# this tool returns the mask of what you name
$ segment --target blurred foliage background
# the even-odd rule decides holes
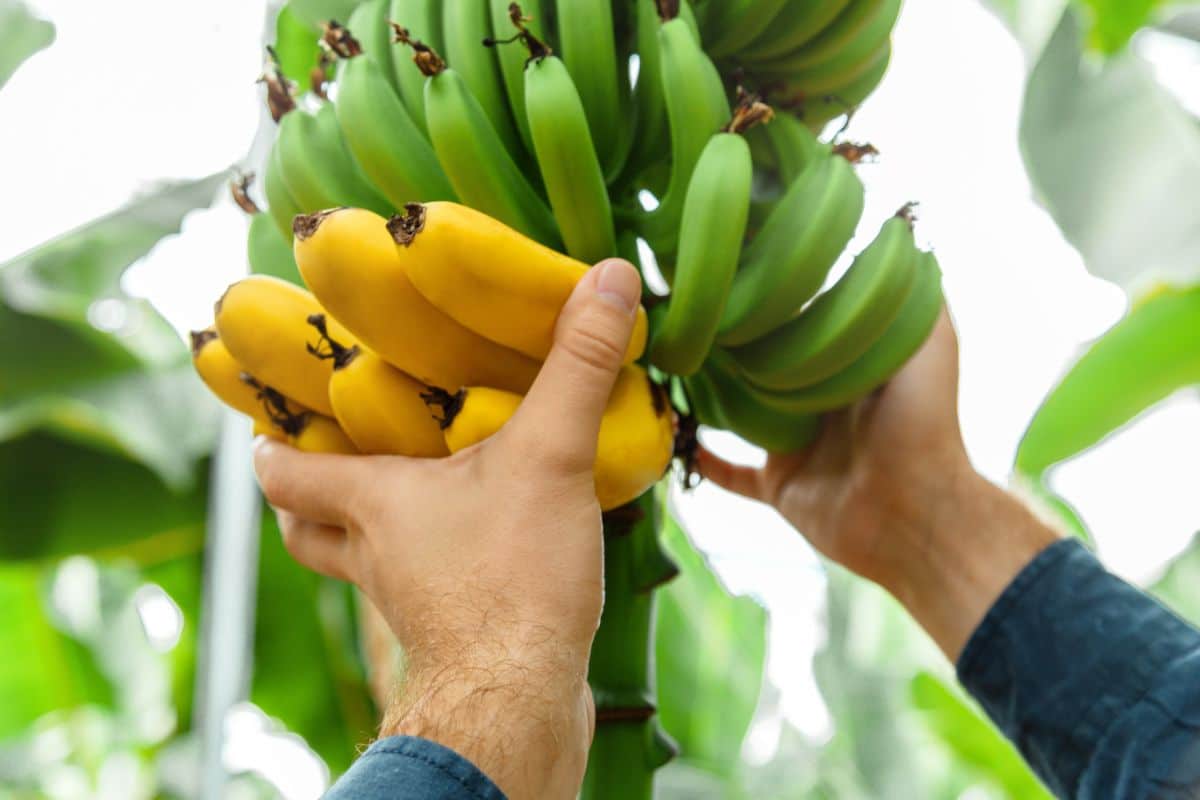
[[[125,292],[121,278],[132,265],[225,191],[228,173],[148,189],[121,208],[0,264],[0,384],[0,769],[0,798],[198,797],[200,759],[194,698],[203,628],[204,555],[211,461],[222,417],[193,375],[184,342],[152,305]],[[1082,538],[1087,527],[1053,491],[1053,467],[1096,444],[1170,396],[1200,381],[1200,128],[1129,42],[1146,31],[1200,47],[1198,13],[1156,0],[993,0],[994,9],[1020,44],[1028,67],[1020,144],[1036,194],[1094,274],[1124,287],[1132,299],[1127,317],[1080,356],[1035,417],[1016,457],[1015,479]],[[815,741],[783,720],[778,745],[767,760],[743,758],[744,740],[753,720],[778,715],[778,690],[763,680],[768,618],[757,601],[730,595],[677,524],[665,536],[683,575],[664,590],[656,626],[663,723],[682,746],[682,756],[662,773],[658,791],[663,798],[869,798],[1044,797],[1045,791],[954,682],[951,669],[889,597],[833,566],[827,569],[825,636],[813,667],[834,730],[828,741]],[[349,764],[374,726],[352,604],[344,587],[304,572],[286,557],[268,514],[262,526],[251,679],[244,703],[223,722],[229,797],[312,797]],[[0,86],[54,38],[54,27],[16,0],[0,0]],[[354,0],[296,0],[279,25],[281,58],[303,64],[311,47],[307,24],[344,13]],[[1181,614],[1200,622],[1200,545],[1198,540],[1150,588]]]

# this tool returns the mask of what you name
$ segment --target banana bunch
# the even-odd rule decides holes
[[[343,24],[329,20],[318,39],[333,76],[299,97],[272,61],[264,78],[280,130],[262,173],[266,210],[250,222],[249,260],[255,275],[230,287],[218,305],[213,329],[193,335],[197,369],[218,398],[255,419],[258,429],[310,450],[441,458],[488,437],[512,415],[549,351],[559,310],[588,265],[614,255],[651,258],[672,289],[666,298],[647,296],[601,431],[596,489],[606,508],[630,501],[662,475],[670,460],[675,423],[668,394],[697,421],[730,430],[771,450],[793,450],[811,438],[820,414],[855,401],[884,383],[925,340],[942,301],[937,261],[916,248],[907,209],[889,222],[843,277],[820,293],[859,224],[865,200],[855,165],[865,149],[821,142],[813,131],[865,98],[885,70],[900,0],[572,0],[365,0]],[[723,78],[736,72],[756,93]]]
[[[858,106],[876,88],[886,71],[891,54],[890,35],[900,12],[901,0],[701,0],[696,12],[707,50],[725,74],[739,74],[778,107],[792,111],[814,130]]]
[[[523,236],[470,208],[444,201],[410,207],[389,220],[365,208],[340,208],[294,218],[294,265],[313,292],[271,275],[253,275],[230,286],[216,305],[213,327],[192,334],[195,367],[219,400],[254,419],[255,430],[311,452],[403,455],[418,458],[442,458],[484,440],[500,429],[515,412],[550,349],[558,312],[588,267]],[[674,451],[675,419],[664,389],[634,362],[643,354],[647,336],[647,316],[640,312],[626,360],[601,424],[595,470],[597,496],[606,511],[633,501],[665,474]]]

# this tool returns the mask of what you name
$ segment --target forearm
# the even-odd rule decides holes
[[[380,735],[418,737],[434,741],[457,752],[484,771],[511,799],[575,797],[586,765],[586,752],[593,724],[590,690],[586,681],[586,664],[573,655],[546,643],[518,652],[507,646],[480,647],[478,642],[454,659],[411,663],[400,691],[385,715]]]
[[[896,523],[886,535],[891,541],[887,547],[897,554],[880,582],[906,607],[952,662],[957,660],[967,641],[1001,593],[1036,556],[1060,537],[1011,494],[992,484],[966,466],[943,476],[937,488],[919,497],[915,496],[896,510]]]

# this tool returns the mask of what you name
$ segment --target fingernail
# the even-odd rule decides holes
[[[252,445],[252,450],[256,455],[262,452],[272,444],[271,438],[262,434],[255,436]]]
[[[596,292],[599,298],[626,312],[632,312],[638,305],[641,293],[641,281],[637,270],[628,262],[618,259],[613,259],[597,265],[599,272],[596,281]]]

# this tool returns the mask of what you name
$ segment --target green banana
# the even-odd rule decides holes
[[[824,54],[816,55],[820,41],[814,43],[813,49],[803,48],[793,56],[763,64],[756,71],[756,77],[782,79],[791,90],[804,90],[810,93],[817,93],[853,80],[868,69],[883,48],[887,46],[901,7],[901,0],[884,0],[874,17],[851,39]]]
[[[789,0],[788,4],[776,15],[774,24],[742,52],[742,59],[750,65],[755,62],[775,58],[794,52],[818,35],[836,19],[850,3],[860,0]]]
[[[435,50],[441,50],[443,46],[441,32],[442,22],[440,0],[391,0],[389,10],[389,22],[407,30],[413,38],[426,42]],[[424,105],[424,75],[412,64],[410,58],[392,45],[392,68],[396,86],[410,117],[423,133],[427,132]]]
[[[661,78],[661,56],[658,37],[661,21],[656,0],[636,0],[635,20],[638,61],[638,76],[633,96],[636,131],[625,168],[634,174],[653,163],[660,162],[668,158],[667,119],[663,85]]]
[[[484,43],[492,39],[492,26],[489,0],[443,0],[442,28],[445,58],[471,92],[507,151],[515,157],[522,152],[522,147],[509,106],[503,79],[494,49]]]
[[[252,216],[249,227],[247,242],[247,254],[250,267],[252,273],[270,275],[298,285],[303,285],[294,257],[291,242],[284,237],[269,214],[259,213]]]
[[[690,181],[683,211],[673,289],[661,324],[657,325],[649,349],[651,363],[664,371],[683,376],[691,375],[699,369],[713,343],[735,273],[748,218],[753,168],[749,147],[738,132],[722,132],[713,136],[699,159]]]
[[[343,142],[333,105],[325,102],[314,115],[298,110],[285,115],[280,124],[277,142],[283,181],[302,213],[310,213],[327,208],[348,205],[367,208],[384,215],[392,214],[395,208],[375,189],[361,172]]]
[[[783,184],[788,187],[797,179],[807,166],[821,154],[830,152],[829,146],[820,142],[812,132],[795,118],[789,115],[778,115],[771,123],[757,130],[763,131],[773,152],[774,165]]]
[[[732,431],[747,441],[772,453],[785,454],[798,451],[811,444],[820,433],[821,417],[815,414],[789,414],[765,404],[751,392],[741,378],[706,364],[702,371],[684,380],[697,419],[703,424]]]
[[[859,36],[871,32],[872,23],[882,16],[886,18],[899,14],[899,0],[853,0],[836,19],[815,38],[798,49],[797,57],[787,60],[799,67],[820,63],[835,56],[849,45]],[[892,24],[887,24],[886,29],[890,31]]]
[[[336,103],[336,113],[344,139],[357,163],[396,208],[403,208],[406,203],[458,199],[432,146],[405,109],[403,103],[389,87],[379,66],[367,58],[355,57],[346,64],[340,77]],[[420,75],[420,71],[410,64],[413,73]]]
[[[511,37],[520,38],[526,33],[540,41],[545,41],[545,32],[542,17],[542,0],[524,0],[520,7],[524,14],[520,22],[520,28],[512,21],[511,0],[489,0],[493,33],[497,44],[496,55],[504,80],[509,106],[526,149],[532,152],[533,146],[525,104],[525,71],[530,55],[525,48],[515,44]]]
[[[701,48],[687,22],[681,16],[660,26],[659,35],[661,73],[670,129],[672,163],[670,180],[657,208],[639,215],[637,225],[639,232],[657,253],[667,256],[674,254],[678,242],[676,237],[690,180],[696,164],[711,138],[729,119],[730,111],[723,85],[714,65]]]
[[[592,140],[582,102],[575,85],[563,62],[553,56],[532,59],[525,72],[525,103],[534,149],[552,209],[568,254],[587,263],[594,263],[616,254],[616,238],[606,183]]]
[[[391,29],[388,24],[389,8],[389,0],[367,0],[356,7],[347,22],[347,28],[361,46],[363,56],[375,62],[394,93],[400,89],[393,69],[392,58]],[[342,61],[338,70],[339,79],[346,66],[346,61]]]
[[[402,39],[417,51],[417,62],[426,76],[425,103],[429,131],[439,161],[461,201],[550,247],[559,248],[561,243],[555,220],[550,210],[519,168],[462,77],[424,44],[410,39],[401,32]]]
[[[614,29],[612,0],[571,0],[560,8],[557,29],[562,60],[575,83],[587,114],[593,141],[606,171],[610,171],[618,156],[622,128],[627,127],[628,120],[622,116],[619,84],[622,80]]]
[[[290,242],[292,238],[292,222],[295,216],[304,213],[291,195],[283,179],[280,161],[280,148],[277,140],[269,154],[264,168],[263,189],[268,205],[268,213],[281,234]]]
[[[864,189],[853,168],[844,158],[826,154],[813,163],[789,188],[745,251],[720,323],[717,341],[726,346],[742,345],[764,336],[793,317],[820,289],[832,267],[854,234],[864,205]]]
[[[766,336],[730,351],[748,380],[768,390],[791,390],[814,384],[836,374],[862,355],[896,319],[915,282],[917,255],[913,234],[910,209],[906,207],[884,225],[875,239],[857,258],[842,278],[798,315]]]
[[[915,283],[896,319],[866,352],[843,370],[824,380],[791,392],[775,392],[748,387],[765,404],[785,413],[822,413],[843,407],[859,400],[886,383],[905,365],[927,340],[938,318],[944,303],[941,284],[941,271],[935,256],[930,251],[918,254]],[[736,367],[727,353],[715,351],[710,361],[724,361],[727,369]]]
[[[836,87],[816,98],[808,97],[798,98],[790,104],[804,124],[812,130],[818,130],[831,120],[843,115],[853,113],[862,102],[877,88],[885,73],[890,62],[891,48],[890,43],[878,54],[877,59],[862,75],[842,86]]]
[[[718,58],[736,55],[748,47],[776,21],[788,0],[725,0],[718,20],[711,27],[711,36],[705,37],[705,49],[714,57]]]

